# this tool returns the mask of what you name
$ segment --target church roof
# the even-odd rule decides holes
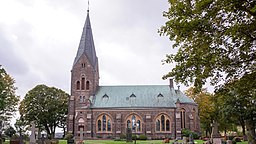
[[[97,65],[97,58],[94,43],[92,31],[90,22],[89,11],[88,11],[85,23],[83,29],[82,35],[80,41],[80,43],[78,49],[77,54],[74,61],[73,66],[74,66],[82,55],[85,54],[89,60],[91,64],[95,69]]]
[[[180,90],[175,90],[172,88],[170,89],[169,85],[136,85],[134,86],[99,86],[99,88],[94,97],[92,101],[93,105],[92,108],[134,108],[132,107],[141,108],[165,108],[176,107],[175,103],[176,103],[178,99],[182,103],[188,103],[195,104],[195,102],[182,93]]]

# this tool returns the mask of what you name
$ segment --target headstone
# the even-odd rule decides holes
[[[126,142],[132,142],[132,132],[131,128],[127,128],[126,133]]]
[[[85,129],[81,128],[80,129],[80,141],[83,141],[83,137],[84,131],[83,130]]]
[[[221,137],[220,139],[221,136],[218,130],[218,128],[219,124],[215,121],[213,121],[212,126],[211,141],[213,144],[217,144],[221,143]]]
[[[29,144],[36,144],[35,133],[35,124],[33,120],[31,123],[31,132]]]
[[[193,135],[194,134],[190,133],[189,138],[189,144],[194,144],[194,140]]]
[[[183,143],[186,144],[187,144],[188,140],[187,142],[187,137],[184,136],[183,139]]]
[[[227,140],[227,144],[232,144],[232,141],[231,140]]]

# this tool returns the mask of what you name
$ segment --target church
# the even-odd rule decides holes
[[[180,138],[182,129],[190,129],[191,131],[198,132],[200,131],[200,122],[198,112],[198,105],[179,90],[174,88],[173,81],[171,78],[168,85],[152,85],[102,86],[99,85],[99,70],[98,60],[95,48],[89,15],[89,11],[88,9],[86,19],[76,56],[74,60],[71,72],[71,94],[69,98],[69,102],[67,124],[67,132],[74,134],[75,139],[118,138],[122,135],[126,134],[127,128],[137,135],[146,135],[148,139],[169,138]]]

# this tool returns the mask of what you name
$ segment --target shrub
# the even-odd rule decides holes
[[[135,137],[138,141],[138,139],[137,135],[132,134],[134,135],[132,135],[132,140],[135,140]]]
[[[51,139],[51,144],[59,144],[59,140],[53,139],[52,141]]]
[[[64,138],[66,140],[72,139],[73,138],[73,134],[69,133],[67,133]]]
[[[194,139],[199,139],[199,135],[198,134],[194,132],[189,130],[190,129],[183,129],[182,132],[182,136],[189,137],[189,136],[191,133]]]
[[[121,135],[120,133],[120,139],[126,139],[126,135],[122,133]]]
[[[138,139],[141,140],[147,140],[147,136],[142,134],[141,136],[140,134]]]

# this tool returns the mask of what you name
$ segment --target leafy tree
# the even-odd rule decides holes
[[[205,135],[208,136],[208,135],[211,131],[211,123],[213,119],[214,115],[214,109],[213,104],[214,106],[211,96],[212,98],[212,94],[208,93],[206,89],[201,89],[203,90],[199,92],[195,92],[195,88],[194,87],[190,87],[189,89],[185,91],[185,94],[196,102],[195,103],[199,104],[198,105],[199,114],[201,127],[204,132],[205,130]]]
[[[58,125],[63,119],[63,118],[67,112],[68,106],[68,94],[61,90],[53,87],[49,87],[45,85],[37,85],[37,86],[28,92],[25,97],[22,101],[19,110],[21,114],[28,123],[35,121],[35,122],[38,128],[39,127],[43,126],[47,133],[49,138],[54,138],[55,130]]]
[[[8,121],[12,116],[13,112],[17,111],[16,110],[16,106],[18,105],[19,98],[15,93],[16,88],[14,85],[15,82],[13,78],[9,75],[7,73],[3,67],[2,69],[0,64],[0,121]]]
[[[192,83],[198,92],[209,79],[212,85],[219,85],[219,82],[223,82],[224,85],[235,80],[245,77],[254,73],[256,69],[256,65],[255,61],[256,57],[256,1],[236,0],[169,0],[170,6],[169,10],[164,13],[164,17],[168,18],[168,21],[159,30],[160,34],[168,36],[170,40],[176,41],[172,48],[178,48],[177,54],[169,54],[164,62],[169,63],[175,62],[176,66],[163,78],[174,77],[176,81],[188,85]],[[239,96],[243,97],[248,96],[249,93],[242,95]],[[253,126],[249,119],[247,121],[249,125]],[[251,91],[255,91],[255,87],[252,87]],[[245,88],[244,93],[249,88]],[[243,81],[245,86],[247,82]],[[250,139],[248,143],[252,143]]]
[[[13,135],[17,133],[16,132],[15,129],[11,126],[9,126],[4,132],[4,134],[10,138],[12,138]]]

